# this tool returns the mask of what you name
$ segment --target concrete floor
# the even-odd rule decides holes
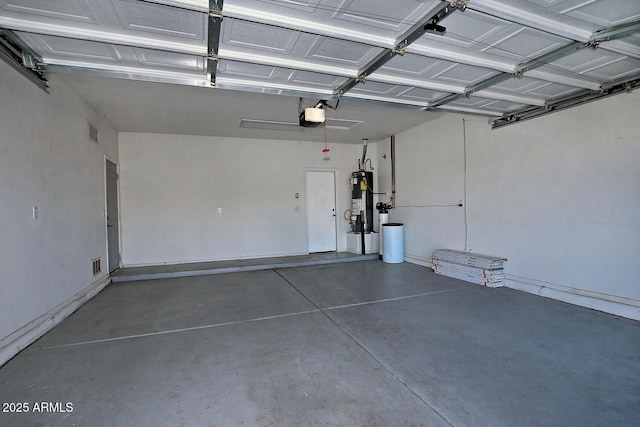
[[[73,412],[13,414],[0,412],[1,426],[79,425],[102,426],[313,426],[623,426],[640,425],[640,323],[504,288],[490,289],[434,274],[426,268],[410,264],[386,264],[376,260],[336,264],[113,284],[46,335],[0,369],[0,402],[50,402],[73,403]]]

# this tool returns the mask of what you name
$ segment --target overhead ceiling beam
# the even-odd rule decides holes
[[[638,58],[640,58],[640,50],[636,44],[622,40],[623,39],[639,32],[640,32],[640,19],[634,21],[595,31],[590,38],[590,42],[601,48],[627,56]],[[604,46],[600,44],[605,43]]]
[[[300,61],[282,60],[276,57],[238,52],[221,49],[219,53],[219,59],[257,64],[301,70],[353,79],[357,76],[357,70],[334,67],[328,67],[313,61]],[[412,87],[442,92],[464,93],[465,86],[449,84],[427,79],[408,78],[394,74],[382,73],[373,73],[367,81]],[[484,91],[476,96],[488,99],[502,100],[532,105],[544,105],[544,100],[536,97],[509,94],[496,91]]]
[[[398,99],[399,98],[386,97],[381,95],[363,94],[354,92],[350,92],[345,94],[343,98],[356,99],[365,101],[369,101],[369,100],[388,104],[389,105],[402,105],[421,109],[427,107],[429,103],[422,101],[414,101]]]
[[[625,80],[613,82],[599,91],[590,91],[586,90],[554,101],[549,103],[543,107],[527,108],[504,116],[490,122],[493,129],[535,118],[544,115],[573,107],[599,99],[626,92],[630,92],[640,87],[640,73]]]
[[[120,66],[114,66],[101,68],[89,67],[83,67],[76,65],[66,65],[62,64],[46,64],[45,68],[47,72],[54,73],[59,73],[85,75],[100,77],[143,81],[191,86],[206,87],[210,86],[208,80],[201,74],[194,74],[164,71],[160,72],[151,69]]]
[[[441,1],[429,11],[410,28],[396,40],[393,47],[386,49],[370,61],[359,73],[358,77],[337,88],[335,92],[337,96],[341,96],[359,83],[365,82],[368,76],[377,70],[397,55],[404,55],[407,47],[425,34],[430,26],[437,26],[438,23],[458,9],[463,10],[466,6],[466,2],[460,2],[463,4],[454,6],[457,2]]]
[[[48,92],[47,78],[44,77],[43,72],[39,67],[40,58],[27,46],[21,42],[19,38],[10,30],[0,29],[0,59],[2,59],[17,71],[46,92]]]
[[[224,17],[254,23],[268,25],[287,30],[293,30],[315,35],[351,42],[355,42],[383,49],[393,49],[397,44],[395,39],[377,37],[373,34],[359,31],[354,31],[341,27],[330,26],[309,21],[302,21],[305,25],[299,25],[300,20],[282,19],[280,15],[275,15],[278,19],[265,19],[265,15],[251,9],[241,8],[231,5],[225,5]],[[462,63],[468,65],[476,66],[494,69],[501,71],[511,71],[516,64],[508,59],[500,56],[484,53],[480,56],[452,46],[442,46],[431,43],[426,44],[414,43],[406,47],[405,52],[428,57]],[[245,11],[242,15],[237,13],[239,9]]]
[[[465,87],[460,85],[444,84],[437,81],[403,77],[392,74],[376,73],[371,75],[368,81],[372,81],[390,84],[401,85],[442,92],[447,92],[455,94],[461,94],[465,92]],[[479,97],[490,99],[501,100],[531,105],[544,105],[544,100],[537,97],[510,94],[497,91],[485,90],[476,94]]]
[[[207,13],[211,8],[209,0],[137,0],[142,2],[161,5],[170,6],[181,9],[194,11]]]
[[[579,41],[587,42],[596,28],[595,26],[563,14],[560,18],[558,13],[551,12],[544,8],[533,4],[533,2],[525,0],[483,0],[479,2],[470,2],[468,9],[477,12],[493,16],[503,20],[540,30],[561,37]]]
[[[158,50],[207,56],[207,46],[200,43],[194,43],[162,40],[154,38],[130,34],[122,34],[101,30],[94,30],[64,25],[36,22],[24,19],[14,18],[0,15],[0,27],[16,31],[74,39],[100,42],[119,45],[133,46]]]
[[[307,33],[325,36],[348,41],[357,42],[369,45],[386,48],[390,48],[394,47],[394,39],[387,37],[383,37],[368,33],[348,28],[300,18],[261,11],[250,8],[235,5],[233,3],[225,5],[223,16],[258,23],[265,24],[287,29],[301,31]]]
[[[435,43],[415,43],[407,48],[407,53],[411,53],[438,59],[474,66],[491,69],[498,71],[510,73],[514,73],[519,63],[512,60],[502,57],[483,52],[479,54],[452,46],[440,46]],[[549,69],[543,73],[539,73],[534,76],[533,73],[529,74],[530,77],[554,83],[559,83],[582,88],[587,88],[591,89],[598,86],[598,83],[584,77],[572,76]]]
[[[279,67],[330,75],[352,78],[358,77],[358,70],[355,68],[351,68],[329,65],[315,61],[306,59],[291,59],[276,54],[272,55],[259,54],[254,51],[241,49],[230,49],[223,47],[218,50],[218,58],[224,60]]]
[[[419,109],[424,111],[428,111],[427,102],[404,100],[377,95],[366,95],[353,92],[349,92],[344,95],[343,99],[355,100],[365,102],[372,102],[380,104],[398,107],[403,107],[413,109]],[[442,109],[444,110],[460,112],[466,114],[471,114],[485,116],[502,116],[501,113],[471,108],[470,107],[444,106]],[[441,109],[438,109],[434,109],[435,112]]]
[[[239,90],[299,97],[312,97],[316,99],[330,100],[336,98],[331,90],[320,90],[304,86],[300,86],[270,82],[256,81],[245,79],[218,76],[216,88],[224,89]],[[395,98],[369,94],[365,95],[353,92],[347,92],[342,99],[346,99],[365,102],[371,102],[391,106],[426,110],[429,103],[425,102],[406,100],[402,100]],[[476,114],[486,116],[500,116],[500,113],[490,112],[467,108],[447,107],[448,110],[457,111],[470,114]]]
[[[470,114],[486,116],[502,116],[501,113],[484,110],[476,109],[467,107],[453,106],[449,105],[445,105],[432,110],[435,111],[442,111],[440,110],[452,111],[465,114]],[[432,109],[426,109],[430,111]]]
[[[429,108],[437,107],[448,103],[464,97],[468,97],[477,92],[506,80],[512,77],[510,74],[504,73],[498,73],[498,74],[466,87],[462,93],[446,95],[429,103]]]
[[[538,68],[551,62],[561,57],[572,54],[586,47],[589,44],[577,41],[573,41],[558,47],[548,52],[535,57],[521,63],[516,66],[514,72],[514,76],[521,76],[526,72],[536,68]]]
[[[640,59],[640,46],[632,44],[624,39],[604,42],[601,48],[609,51],[636,58]],[[631,38],[630,36],[627,37]]]
[[[286,95],[301,97],[311,97],[315,99],[329,100],[334,99],[333,90],[290,84],[286,83],[258,81],[249,79],[237,78],[233,77],[217,76],[216,87],[221,88],[266,93]]]
[[[606,83],[602,85],[601,91],[609,91],[616,87],[623,87],[629,91],[635,88],[640,80],[640,72],[636,72],[636,73],[630,76],[625,77]]]
[[[206,61],[207,59],[207,80],[211,86],[215,86],[215,82],[217,69],[220,38],[222,19],[223,19],[222,14],[223,0],[209,0],[208,24],[207,31],[207,38],[208,44]]]
[[[474,96],[487,99],[491,99],[504,101],[528,105],[541,106],[545,105],[545,100],[541,98],[514,94],[508,94],[496,91],[489,89],[484,89],[484,90],[476,92]]]
[[[462,93],[464,90],[464,86],[451,84],[433,80],[421,78],[422,77],[415,78],[407,77],[392,73],[382,72],[378,72],[369,76],[367,81],[383,83],[394,85],[398,85],[421,88],[441,92],[445,92]]]
[[[601,43],[615,40],[625,37],[640,30],[640,20],[636,20],[627,23],[596,31],[589,38],[585,43],[575,42],[569,43],[538,57],[525,62],[516,67],[515,74],[518,75],[527,72],[529,76],[533,76],[531,71],[538,67],[554,61],[559,58],[576,52],[586,47],[597,48]]]
[[[563,74],[565,75],[556,72],[550,68],[545,68],[541,67],[541,68],[529,70],[526,74],[527,77],[549,82],[561,84],[578,88],[597,90],[600,86],[600,82],[577,75]]]
[[[362,96],[353,92],[349,92],[344,95],[343,99],[347,99],[351,101],[356,101],[391,106],[398,108],[415,109],[432,112],[445,111],[452,111],[468,115],[476,115],[486,117],[495,117],[502,116],[501,113],[465,107],[444,106],[442,109],[438,108],[433,110],[428,109],[425,102],[413,102],[407,101],[400,103],[394,98],[389,98],[381,96],[374,96],[372,97]]]
[[[256,54],[250,50],[236,49],[231,50],[223,47],[218,50],[218,59],[225,60],[292,69],[353,79],[358,78],[358,69],[342,67],[337,67],[306,59],[302,60],[298,59],[293,60],[275,55]],[[463,93],[466,88],[461,85],[456,85],[439,81],[421,78],[411,78],[392,73],[378,71],[368,76],[367,81],[399,85],[449,93]],[[477,96],[484,98],[509,101],[533,105],[544,105],[544,100],[533,97],[508,94],[497,91],[485,91]],[[600,84],[596,84],[597,89]]]
[[[468,6],[469,10],[496,17],[500,19],[543,31],[547,33],[577,41],[587,42],[600,41],[598,42],[618,40],[627,36],[640,29],[640,24],[638,20],[618,25],[611,28],[598,30],[596,25],[572,17],[567,15],[549,11],[528,1],[522,0],[484,0],[480,2],[473,2]],[[607,49],[636,57],[640,57],[633,44],[620,41],[615,45],[608,46]]]
[[[344,95],[343,99],[347,99],[351,101],[356,101],[391,106],[398,108],[417,109],[424,111],[443,111],[443,110],[487,117],[487,116],[492,117],[502,116],[501,113],[465,107],[444,106],[433,110],[428,110],[426,102],[403,101],[399,102],[396,98],[390,98],[382,96],[375,96],[363,95],[353,92],[349,92]]]
[[[133,78],[145,81],[158,82],[196,86],[205,86],[204,80],[213,82],[217,71],[218,60],[228,60],[300,70],[343,77],[347,79],[355,79],[358,75],[358,68],[334,67],[314,61],[306,60],[292,60],[274,55],[267,55],[257,54],[242,50],[230,50],[223,47],[219,49],[215,43],[217,32],[210,32],[210,54],[207,59],[207,75],[200,76],[190,73],[179,73],[151,68],[126,66],[115,64],[94,63],[90,61],[64,60],[45,58],[47,72],[60,73],[72,73],[117,78]],[[465,87],[426,79],[413,79],[394,74],[381,72],[370,75],[367,81],[372,81],[397,85],[402,85],[431,90],[450,93],[462,93]],[[541,101],[536,98],[512,95],[495,91],[479,94],[479,96],[490,99],[505,100],[533,105],[540,105]],[[310,92],[294,85],[291,87],[281,84],[276,87],[266,89],[271,93],[286,93],[295,96],[302,94],[309,96]],[[217,9],[212,7],[211,18],[218,18]],[[335,99],[335,96],[328,96],[324,92],[322,96],[328,99]],[[233,89],[241,89],[241,85],[235,84]],[[231,87],[227,80],[225,87]],[[78,67],[75,72],[72,67]],[[403,106],[405,101],[400,101]],[[210,72],[211,78],[207,77]]]
[[[319,23],[312,21],[263,12],[249,8],[226,4],[224,8],[224,18],[230,18],[267,25],[289,30],[301,31],[307,33],[352,42],[356,42],[384,49],[380,56],[388,57],[388,51],[395,49],[403,39],[394,39],[380,37],[373,34],[353,30],[343,27]],[[453,46],[449,46],[441,43],[416,43],[414,39],[411,44],[405,46],[404,52],[432,58],[443,60],[505,72],[513,73],[517,64],[513,61],[506,58],[484,52],[480,55]],[[585,78],[571,77],[546,69],[545,72],[531,77],[555,83],[559,83],[577,87],[593,89],[599,84]],[[224,55],[234,55],[230,49],[225,48]],[[371,80],[374,76],[369,73]],[[315,70],[322,73],[321,69]],[[443,3],[437,6],[443,7]]]
[[[637,20],[607,28],[602,29],[594,32],[589,39],[590,42],[603,43],[601,42],[617,40],[621,38],[626,37],[636,32],[640,31],[640,19]]]
[[[573,41],[543,54],[518,64],[512,74],[508,73],[500,73],[466,88],[462,94],[455,94],[444,96],[430,103],[429,107],[432,108],[454,101],[462,97],[467,97],[478,91],[496,84],[512,77],[521,77],[524,73],[550,63],[561,57],[569,55],[587,47],[596,48],[600,43],[618,38],[623,37],[639,30],[640,28],[640,20],[636,20],[628,23],[615,26],[607,29],[603,29],[595,32],[585,42]]]
[[[468,97],[477,92],[490,87],[514,77],[522,77],[523,73],[546,64],[551,61],[563,55],[570,54],[585,47],[589,44],[574,41],[531,59],[523,62],[517,65],[512,73],[499,73],[469,86],[465,88],[463,93],[447,95],[433,101],[428,106],[432,108],[440,106],[464,97]]]
[[[430,41],[428,42],[415,43],[405,49],[407,53],[454,62],[462,63],[468,65],[492,69],[505,72],[511,72],[516,64],[513,60],[484,52],[480,55],[466,49]]]

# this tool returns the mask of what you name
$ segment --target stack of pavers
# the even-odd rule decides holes
[[[507,258],[500,258],[459,251],[444,249],[438,249],[432,254],[433,271],[440,274],[489,287],[499,287],[504,286],[504,263]]]

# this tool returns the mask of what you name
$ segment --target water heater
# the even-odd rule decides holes
[[[361,170],[360,171],[352,172],[351,176],[352,198],[352,206],[351,210],[352,214],[352,232],[361,232],[361,224],[364,224],[364,229],[367,234],[373,230],[373,172]],[[363,211],[362,219],[360,216],[361,211]]]

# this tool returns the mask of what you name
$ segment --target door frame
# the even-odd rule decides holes
[[[107,275],[110,275],[111,266],[109,264],[109,242],[107,216],[108,212],[107,199],[107,179],[108,181],[107,172],[107,162],[113,163],[116,167],[117,178],[116,183],[116,190],[117,196],[116,196],[118,212],[117,211],[118,225],[118,245],[119,263],[118,268],[122,268],[122,237],[121,214],[120,176],[120,167],[119,163],[108,156],[104,155],[103,165],[104,181],[104,206],[103,213],[104,223],[105,243],[106,257],[105,261]]]
[[[309,208],[309,198],[307,172],[324,172],[333,174],[334,182],[334,200],[335,212],[336,214],[334,223],[335,231],[335,252],[337,253],[339,249],[338,244],[338,218],[337,214],[339,210],[338,205],[338,179],[339,169],[333,168],[306,167],[303,169],[304,177],[305,205],[305,235],[306,255],[310,254],[309,247],[309,220],[308,216]]]

